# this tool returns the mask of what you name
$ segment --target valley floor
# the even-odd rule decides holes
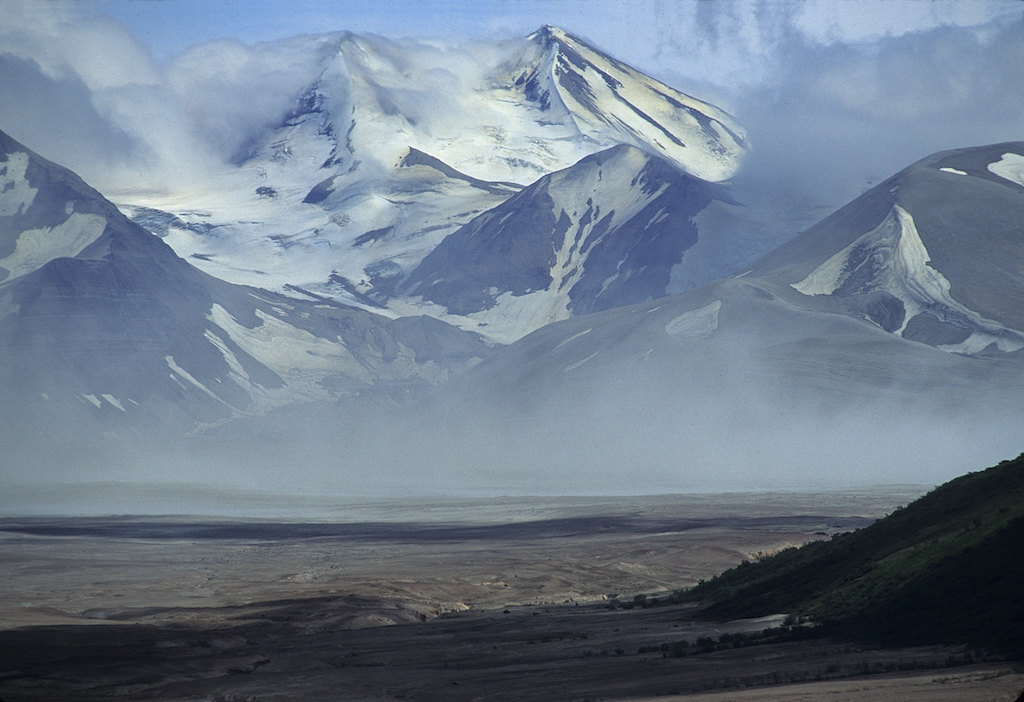
[[[921,494],[911,490],[810,495],[784,493],[626,498],[502,500],[347,510],[343,520],[297,521],[190,518],[0,518],[0,565],[5,573],[0,599],[0,700],[278,700],[662,700],[683,699],[1014,700],[1024,685],[1024,671],[962,651],[937,647],[878,651],[844,641],[757,639],[757,634],[781,619],[706,622],[695,605],[609,607],[615,599],[628,605],[642,592],[648,602],[751,557],[860,526]]]

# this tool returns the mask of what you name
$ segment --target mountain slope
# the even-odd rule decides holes
[[[673,269],[697,243],[699,234],[693,218],[715,199],[727,199],[722,188],[682,174],[667,162],[625,145],[587,157],[570,168],[545,177],[445,238],[411,274],[403,285],[404,292],[444,306],[450,314],[466,316],[489,327],[486,332],[510,341],[553,321],[664,296],[668,292]]]
[[[1018,547],[1024,537],[1024,455],[983,471],[971,473],[944,484],[913,503],[866,528],[733,569],[694,589],[688,596],[712,602],[711,612],[728,616],[758,616],[783,610],[856,635],[902,643],[964,643],[1016,653],[1024,652],[1019,634],[1024,623],[1024,598],[1019,589]]]
[[[488,350],[479,339],[435,320],[417,318],[395,321],[328,302],[305,302],[222,282],[191,267],[160,240],[126,219],[113,205],[69,171],[40,157],[0,132],[0,265],[7,276],[0,282],[0,384],[5,390],[5,435],[19,438],[18,430],[28,427],[44,441],[54,441],[77,428],[130,432],[153,430],[171,436],[204,424],[262,411],[277,405],[334,397],[385,381],[436,382]],[[31,453],[31,442],[11,442]]]
[[[832,311],[797,306],[771,289],[746,278],[720,281],[683,294],[552,323],[502,349],[438,389],[436,405],[419,412],[430,417],[446,412],[441,431],[459,451],[480,458],[474,480],[500,480],[505,472],[567,489],[625,491],[786,488],[872,482],[920,482],[920,460],[927,460],[932,474],[950,475],[966,462],[1005,454],[1019,442],[1017,399],[1024,388],[1024,370],[1016,360],[963,357],[896,337],[866,321]],[[442,445],[435,455],[451,453]]]
[[[667,86],[598,51],[579,38],[556,27],[545,26],[529,37],[536,55],[516,77],[513,84],[522,88],[526,97],[547,112],[566,114],[582,135],[596,143],[622,141],[670,160],[684,171],[704,180],[722,181],[734,174],[746,146],[744,133],[732,117],[720,109]]]
[[[987,350],[1010,352],[1024,348],[1024,181],[1018,166],[1024,158],[1024,143],[1016,142],[938,153],[898,173],[753,265],[749,275],[787,286],[820,302],[827,300],[849,313],[859,315],[900,336],[956,352],[977,353]]]
[[[802,486],[847,479],[915,482],[923,464],[937,475],[950,475],[967,461],[993,460],[1017,448],[1020,432],[1018,397],[1024,390],[1024,358],[1017,349],[1016,307],[997,300],[1018,300],[1024,289],[1019,263],[1021,187],[993,170],[1014,162],[1012,144],[938,154],[894,177],[739,274],[678,295],[569,319],[545,326],[502,349],[440,391],[452,402],[470,403],[469,424],[485,425],[497,416],[517,427],[505,453],[551,474],[579,475],[582,464],[613,486],[629,482],[621,466],[643,464],[645,479],[697,489],[704,484]],[[951,163],[969,175],[943,171]]]

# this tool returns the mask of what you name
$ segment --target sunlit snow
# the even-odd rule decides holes
[[[989,164],[988,170],[997,175],[1019,185],[1024,186],[1024,156],[1013,152],[1004,153],[1000,161]]]
[[[214,178],[183,182],[180,192],[123,196],[125,212],[138,215],[140,206],[173,214],[179,219],[160,233],[166,243],[196,267],[225,280],[295,296],[312,293],[389,316],[426,313],[486,334],[496,341],[510,341],[543,324],[569,317],[566,296],[554,301],[542,295],[501,298],[486,320],[438,314],[434,306],[396,298],[394,291],[381,291],[374,276],[385,266],[397,278],[407,275],[448,235],[543,176],[568,168],[587,156],[624,143],[640,148],[624,158],[641,161],[644,151],[658,154],[703,178],[720,181],[734,173],[745,150],[743,130],[727,113],[611,60],[563,31],[550,27],[531,37],[500,45],[480,44],[461,46],[345,34],[313,73],[294,114],[255,141],[240,166],[227,166]],[[624,164],[615,164],[591,180],[552,180],[552,196],[562,190],[593,191],[595,200],[620,223],[649,201],[628,181],[636,172],[610,179]],[[552,288],[568,290],[581,273],[581,249],[568,242],[558,251]],[[552,102],[546,106],[528,96],[520,80],[530,70],[546,71]],[[580,83],[569,89],[559,81],[567,69],[580,72]],[[406,161],[413,152],[427,156]]]
[[[5,258],[0,259],[0,266],[9,271],[8,280],[30,273],[53,259],[76,256],[103,233],[106,225],[106,218],[95,214],[73,213],[62,223],[52,228],[29,229],[21,232],[16,241],[15,250]]]

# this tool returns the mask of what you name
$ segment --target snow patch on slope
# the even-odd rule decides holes
[[[897,204],[880,224],[822,263],[802,280],[790,286],[799,292],[809,296],[837,294],[856,275],[859,281],[856,289],[845,291],[851,294],[877,292],[889,293],[901,301],[905,310],[904,322],[894,333],[902,335],[909,321],[922,311],[937,311],[967,320],[980,329],[964,342],[946,349],[967,353],[975,353],[994,342],[1001,351],[1014,351],[1024,347],[1024,338],[1019,331],[1010,329],[984,317],[952,298],[950,281],[939,271],[930,265],[931,258],[910,214]]]
[[[994,162],[988,165],[988,170],[996,175],[1019,185],[1024,186],[1024,155],[1009,152],[1002,155],[1000,161]]]
[[[1003,352],[1010,353],[1024,348],[1024,338],[1019,337],[1015,340],[1009,339],[1005,336],[992,334],[985,331],[975,331],[969,337],[959,344],[947,345],[940,345],[936,348],[950,352],[969,355],[978,354],[993,346]]]
[[[194,377],[186,370],[177,364],[173,356],[167,354],[165,361],[172,372],[170,377],[178,383],[183,389],[187,389],[181,380],[185,381],[191,386],[197,389],[207,396],[231,409],[234,413],[238,413],[238,410],[218,396]]]
[[[600,348],[584,358],[568,364],[563,370],[563,372],[571,372],[581,367],[593,359],[600,353]]]
[[[588,328],[569,337],[558,344],[554,349],[560,348],[571,342],[588,334],[594,329]]]
[[[104,400],[123,413],[126,413],[126,410],[120,400],[116,397],[108,393],[104,393],[100,395]]]
[[[821,264],[802,280],[790,286],[802,294],[810,296],[825,295],[831,295],[844,283],[851,273],[847,266],[847,260],[854,246],[853,244],[834,255]]]
[[[929,266],[930,257],[909,213],[897,205],[876,228],[859,237],[846,247],[829,258],[802,280],[790,285],[799,292],[810,296],[834,294],[864,267],[877,266],[872,283],[872,289],[890,292],[907,303],[939,303],[950,306],[959,305],[949,295],[950,283],[940,272]]]
[[[84,401],[98,409],[102,409],[104,401],[116,409],[123,413],[128,413],[121,401],[116,397],[108,393],[102,393],[98,396],[92,393],[77,395],[79,399]],[[48,396],[44,393],[43,398],[49,400]]]
[[[79,396],[79,397],[95,407],[95,408],[99,409],[102,407],[102,403],[99,398],[92,394],[84,394]]]
[[[929,265],[931,259],[910,214],[897,205],[895,211],[897,215],[900,235],[898,239],[897,253],[894,274],[887,283],[888,288],[898,287],[901,283],[906,286],[910,300],[904,299],[904,305],[911,301],[918,302],[922,307],[934,303],[965,313],[971,313],[968,309],[953,299],[950,294],[951,285],[944,275]]]
[[[21,214],[33,202],[38,190],[32,187],[26,177],[29,155],[23,152],[16,152],[7,155],[0,163],[0,217]]]
[[[718,317],[722,304],[722,300],[716,300],[697,309],[689,311],[670,320],[665,326],[665,332],[671,336],[692,337],[699,337],[708,338],[718,327]]]
[[[0,267],[9,271],[8,280],[30,273],[55,258],[72,257],[76,256],[103,233],[107,222],[104,217],[94,214],[73,213],[62,223],[52,228],[31,229],[21,232],[16,241],[15,250],[8,256],[0,260]]]
[[[462,317],[446,314],[441,318],[450,323],[468,330],[474,330],[492,341],[503,344],[509,344],[521,338],[528,332],[571,317],[567,307],[569,300],[567,292],[560,295],[552,295],[543,290],[517,296],[508,291],[497,297],[493,308]]]
[[[324,398],[329,395],[319,382],[329,375],[341,374],[365,380],[369,379],[369,371],[356,361],[341,343],[333,342],[287,324],[259,310],[255,313],[262,323],[251,329],[239,323],[220,304],[214,304],[207,318],[221,329],[241,349],[282,377],[291,388],[311,398]],[[224,355],[230,366],[240,366],[238,360]],[[224,354],[227,347],[215,343]]]

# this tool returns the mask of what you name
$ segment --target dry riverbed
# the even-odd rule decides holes
[[[986,662],[959,650],[938,648],[873,651],[849,642],[756,639],[779,620],[705,622],[694,605],[610,609],[610,597],[629,602],[641,592],[651,599],[715,574],[745,559],[861,526],[921,494],[911,489],[813,494],[784,493],[606,498],[517,499],[348,505],[315,520],[122,517],[9,517],[0,519],[0,700],[354,700],[789,699],[1014,700],[1024,685],[1024,676],[1005,663]]]

